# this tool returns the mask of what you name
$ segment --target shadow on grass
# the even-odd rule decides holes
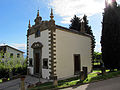
[[[78,88],[81,84],[85,83],[91,83],[90,84],[88,86],[90,89],[91,87],[91,85],[93,85],[95,86],[92,86],[93,87],[96,86],[94,87],[98,87],[95,85],[93,84],[95,83],[92,83],[89,82],[93,82],[97,81],[104,80],[115,77],[119,75],[120,75],[120,71],[116,72],[108,72],[104,75],[100,74],[99,75],[95,72],[96,73],[91,73],[89,74],[87,79],[83,81],[80,81],[79,77],[69,78],[71,79],[62,80],[58,81],[58,85],[57,88],[70,87],[71,85],[73,89]],[[48,89],[55,88],[55,85],[54,87],[52,82],[50,83],[46,83],[42,84],[39,86],[35,87],[35,89],[39,90],[43,90]],[[95,82],[97,83],[99,82]],[[85,90],[87,90],[86,88]]]

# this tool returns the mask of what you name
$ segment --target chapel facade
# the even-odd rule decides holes
[[[82,25],[81,30],[82,28],[81,32],[76,31],[71,29],[66,28],[55,24],[55,22],[53,14],[53,10],[51,8],[50,20],[48,21],[42,21],[42,17],[40,16],[39,15],[39,11],[37,12],[37,16],[35,20],[35,25],[30,26],[30,20],[27,32],[27,52],[28,66],[28,70],[29,74],[34,75],[40,75],[41,78],[50,79],[54,79],[56,76],[58,80],[59,79],[63,79],[71,77],[73,77],[79,73],[82,69],[83,67],[87,67],[87,71],[90,72],[92,69],[92,65],[91,61],[92,57],[92,48],[91,50],[92,44],[92,37],[84,32],[84,25]]]

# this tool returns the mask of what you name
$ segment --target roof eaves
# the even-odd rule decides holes
[[[5,46],[13,49],[20,52],[24,53],[26,53],[22,51],[12,47],[7,45],[5,45]]]
[[[57,25],[56,24],[56,28],[61,29],[65,31],[71,32],[77,34],[85,36],[92,38],[92,36],[88,34],[76,31],[77,30],[72,29],[68,29],[68,28]]]

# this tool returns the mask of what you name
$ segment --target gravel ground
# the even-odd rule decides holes
[[[20,90],[20,85],[21,81],[19,77],[18,79],[13,80],[1,83],[0,84],[0,90]],[[39,79],[35,77],[31,76],[26,76],[25,80],[25,84],[26,88],[29,84],[33,84],[39,81]],[[41,79],[40,78],[41,82],[47,82],[49,80]]]

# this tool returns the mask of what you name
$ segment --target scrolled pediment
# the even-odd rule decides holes
[[[37,25],[33,25],[28,31],[28,36],[35,33],[37,30],[43,31],[48,29],[49,25],[49,22],[47,21],[42,21],[41,23]]]
[[[43,47],[42,43],[38,42],[34,42],[31,47],[32,48],[42,48]]]

